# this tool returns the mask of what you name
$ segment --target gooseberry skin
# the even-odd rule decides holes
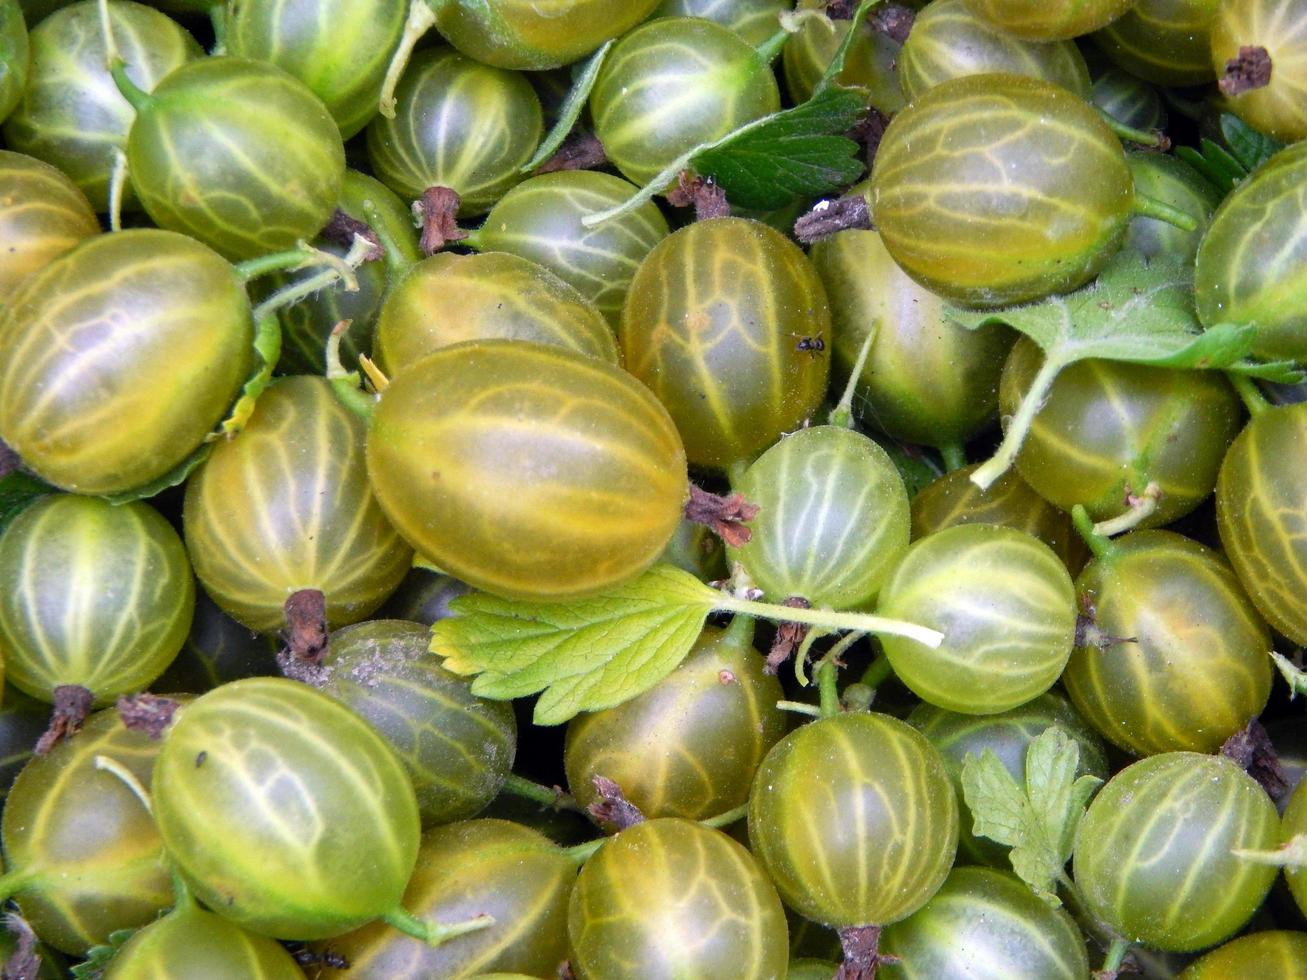
[[[230,5],[226,31],[227,54],[272,63],[300,80],[321,99],[346,139],[359,132],[375,113],[389,59],[397,47],[404,27],[406,6],[401,0],[312,0],[287,3],[280,0],[241,0]]]
[[[410,567],[412,554],[386,519],[368,483],[364,461],[365,424],[337,399],[329,382],[320,377],[296,376],[282,379],[263,393],[238,439],[221,442],[187,481],[183,516],[186,542],[196,573],[209,595],[230,615],[256,631],[275,631],[285,624],[284,605],[293,592],[313,588],[325,594],[328,625],[333,628],[363,619],[396,588]]]
[[[1179,86],[1197,85],[1212,81],[1215,76],[1210,51],[1210,33],[1220,0],[1139,0],[1125,14],[1092,35],[1092,40],[1118,65],[1141,79],[1158,85]]]
[[[620,321],[622,306],[638,266],[651,249],[670,233],[666,220],[652,200],[632,211],[588,229],[580,223],[585,216],[619,206],[637,192],[635,186],[617,176],[593,171],[579,170],[540,174],[510,189],[491,209],[482,227],[472,236],[477,249],[509,252],[543,265],[593,302],[615,330]]]
[[[1229,941],[1191,963],[1176,980],[1235,980],[1246,977],[1280,978],[1291,980],[1302,975],[1303,964],[1307,962],[1307,934],[1298,931],[1272,930],[1245,934]]]
[[[30,63],[30,44],[22,10],[16,0],[0,0],[0,123],[6,118],[18,103],[26,86]]]
[[[976,307],[1006,306],[1077,288],[1098,273],[1125,238],[1135,193],[1120,142],[1096,112],[1061,86],[1023,76],[995,73],[958,78],[936,85],[895,117],[882,138],[872,173],[872,213],[885,246],[904,271],[922,285],[952,301]]]
[[[243,980],[303,980],[304,974],[290,953],[275,940],[253,934],[189,901],[134,934],[114,955],[103,975],[104,980],[159,980],[172,977],[194,980],[220,980],[224,977],[239,977]]]
[[[367,443],[368,475],[377,499],[399,533],[437,566],[471,585],[510,598],[566,599],[592,594],[634,578],[655,562],[679,524],[688,489],[684,450],[672,420],[654,396],[619,368],[554,347],[519,341],[476,341],[438,350],[397,374],[375,408]]]
[[[120,93],[106,66],[106,49],[96,3],[81,3],[66,7],[31,25],[31,71],[20,102],[4,124],[6,147],[42,159],[70,177],[98,212],[108,211],[110,183],[117,152],[125,150],[135,111]],[[178,67],[202,57],[204,52],[188,32],[170,18],[143,3],[115,2],[107,6],[116,49],[123,59],[127,76],[143,90],[150,91]],[[124,187],[123,207],[136,211],[141,207],[130,183]]]
[[[1062,680],[1078,711],[1109,741],[1138,756],[1179,750],[1213,752],[1263,710],[1270,693],[1272,666],[1266,652],[1272,648],[1268,631],[1228,565],[1216,552],[1173,532],[1154,530],[1131,533],[1115,542],[1111,553],[1088,564],[1076,583],[1081,606],[1091,617],[1102,644],[1089,643],[1074,650]]]
[[[548,977],[567,956],[566,937],[567,902],[577,873],[577,862],[537,831],[503,820],[478,818],[431,829],[423,835],[415,868],[404,895],[404,906],[423,919],[454,923],[487,914],[496,920],[491,926],[454,938],[434,947],[399,933],[382,923],[372,923],[354,932],[322,944],[322,949],[343,955],[349,963],[348,970],[324,969],[321,977],[343,980],[393,980],[397,978],[469,977],[485,971],[526,971],[530,977]]]
[[[1184,161],[1168,154],[1144,150],[1128,152],[1127,160],[1137,191],[1189,214],[1197,224],[1197,230],[1187,231],[1146,215],[1136,214],[1131,220],[1124,247],[1135,250],[1149,258],[1161,255],[1181,257],[1187,262],[1192,261],[1221,197],[1220,192],[1205,178]]]
[[[1009,872],[977,867],[956,867],[928,903],[906,919],[883,929],[878,950],[897,959],[877,968],[885,977],[906,980],[936,980],[959,977],[993,980],[1022,977],[1044,980],[1084,980],[1090,973],[1084,940],[1076,923],[1065,910],[1052,907],[1033,892],[1028,885]]]
[[[374,728],[345,706],[306,685],[282,678],[252,678],[228,683],[180,708],[165,736],[153,770],[153,812],[169,856],[199,901],[246,929],[276,938],[315,939],[341,935],[398,908],[417,855],[420,830],[414,790],[398,757]]]
[[[1036,41],[1067,40],[1102,28],[1127,12],[1138,0],[1086,0],[1072,4],[1051,4],[1037,0],[966,0],[967,6],[979,17],[1016,36]]]
[[[99,222],[86,197],[67,176],[54,167],[32,157],[6,150],[0,150],[0,240],[6,244],[0,255],[0,311],[22,282],[83,240],[100,232]]]
[[[774,887],[745,848],[721,832],[677,817],[638,822],[605,843],[583,866],[570,899],[568,917],[571,964],[579,980],[689,980],[728,976],[740,980],[766,980],[784,975],[788,956],[788,932],[781,902]]]
[[[713,22],[695,18],[668,18],[651,21],[623,37],[609,53],[592,89],[589,103],[595,131],[609,160],[632,182],[643,186],[684,153],[701,144],[717,140],[738,127],[779,110],[781,101],[773,72],[763,58],[737,34]]]
[[[1075,589],[1065,566],[1047,545],[1023,531],[994,525],[968,524],[942,530],[915,543],[894,569],[876,605],[879,614],[925,625],[945,634],[941,646],[932,650],[915,641],[895,636],[882,636],[881,644],[898,678],[925,702],[961,713],[990,714],[1012,709],[1047,691],[1063,671],[1074,645],[1077,617]]]
[[[478,63],[454,50],[439,48],[416,53],[397,85],[395,118],[375,117],[366,130],[369,160],[378,179],[402,198],[418,199],[429,186],[445,186],[460,194],[459,216],[484,214],[506,191],[522,179],[520,168],[531,159],[543,132],[543,116],[539,100],[525,75]]]
[[[56,686],[80,685],[91,691],[96,705],[110,704],[118,695],[140,691],[162,673],[182,646],[192,621],[196,593],[186,552],[171,525],[149,505],[139,502],[115,506],[101,499],[67,494],[51,494],[24,508],[0,536],[0,645],[10,684],[32,696],[51,703]]]
[[[1081,503],[1096,522],[1118,517],[1130,510],[1127,494],[1142,494],[1152,482],[1160,493],[1155,509],[1136,526],[1155,527],[1176,520],[1201,504],[1214,489],[1224,453],[1238,432],[1243,409],[1230,383],[1218,372],[1184,370],[1090,358],[1073,363],[1058,373],[1016,458],[1016,468],[1031,487],[1056,506],[1068,510]],[[1023,337],[1012,349],[1000,382],[1000,412],[1009,418],[1033,382],[1044,356],[1033,342]]]
[[[600,712],[580,715],[568,725],[564,755],[568,784],[582,808],[598,800],[592,779],[596,774],[611,779],[646,817],[681,817],[692,820],[715,817],[747,802],[754,774],[766,752],[784,733],[787,720],[775,703],[784,697],[778,680],[763,671],[763,660],[748,642],[714,627],[707,627],[684,662],[657,685],[627,702]]]
[[[760,509],[750,523],[751,539],[740,547],[727,547],[728,562],[740,562],[752,582],[772,601],[781,602],[792,596],[804,597],[814,606],[846,609],[865,605],[873,599],[909,547],[908,493],[890,457],[874,441],[845,427],[828,425],[800,429],[763,453],[731,487]]]
[[[442,347],[466,341],[497,339],[552,344],[617,366],[621,360],[612,330],[597,309],[578,292],[540,264],[502,251],[469,255],[437,253],[416,264],[388,290],[377,318],[373,357],[388,376]]]
[[[610,39],[621,36],[647,18],[659,0],[467,0],[441,3],[425,0],[435,8],[437,29],[452,45],[479,62],[501,68],[519,70],[543,70],[563,66],[584,57]]]
[[[1168,952],[1196,951],[1227,938],[1243,925],[1261,903],[1275,878],[1278,869],[1239,858],[1233,850],[1272,850],[1278,842],[1278,816],[1269,795],[1229,758],[1188,752],[1171,752],[1142,760],[1121,771],[1099,790],[1078,829],[1074,857],[1074,878],[1089,912],[1126,939]]]
[[[127,153],[132,182],[146,212],[159,226],[192,236],[234,261],[290,249],[301,239],[311,239],[329,221],[339,199],[345,168],[344,152],[339,130],[322,103],[302,82],[271,64],[220,55],[192,62],[166,76],[139,109],[128,138]]]
[[[1039,78],[1061,86],[1086,100],[1090,94],[1090,77],[1083,57],[1072,41],[1044,43],[1024,40],[997,28],[971,11],[965,0],[934,0],[918,13],[898,58],[898,78],[908,100],[912,101],[935,85],[953,78],[999,71]]]
[[[1225,454],[1216,488],[1216,515],[1222,546],[1249,598],[1273,628],[1301,646],[1307,643],[1307,545],[1300,533],[1304,501],[1307,497],[1307,470],[1300,462],[1307,457],[1307,403],[1262,411],[1250,421]]]
[[[755,47],[769,40],[777,31],[778,17],[782,11],[790,10],[791,4],[786,0],[707,0],[662,0],[653,12],[650,17],[694,17],[711,20],[729,28]]]
[[[1282,817],[1282,843],[1287,844],[1299,835],[1307,834],[1307,791],[1304,787],[1307,783],[1300,783],[1290,798]],[[1307,869],[1299,868],[1285,868],[1285,877],[1292,895],[1303,914],[1307,916]]]
[[[898,440],[939,447],[959,445],[995,422],[998,408],[998,386],[1003,364],[1016,336],[1012,330],[996,323],[971,331],[950,320],[945,301],[917,284],[896,265],[876,232],[849,230],[814,243],[809,256],[824,285],[831,306],[833,341],[829,347],[835,374],[845,377],[851,374],[869,332],[876,334],[858,380],[853,408],[863,423]]]
[[[860,91],[869,106],[885,114],[897,113],[906,103],[897,73],[897,62],[903,46],[884,31],[876,29],[867,19],[858,25],[858,33],[848,47],[843,69],[834,76],[834,85]],[[818,20],[805,20],[782,48],[782,61],[787,89],[792,101],[797,105],[809,99],[840,46],[854,25],[852,19],[831,19],[831,29]],[[825,12],[826,0],[800,0],[795,10]]]
[[[1219,0],[1210,31],[1210,50],[1212,66],[1218,77],[1224,75],[1228,61],[1238,58],[1242,47],[1265,47],[1272,64],[1269,83],[1226,98],[1227,106],[1251,127],[1287,143],[1307,139],[1307,9],[1297,0]]]
[[[674,419],[692,464],[722,468],[750,460],[786,432],[797,428],[816,411],[825,392],[829,369],[826,354],[798,349],[801,339],[830,337],[830,311],[821,281],[804,253],[781,233],[757,221],[740,218],[721,218],[689,225],[662,240],[640,265],[624,306],[619,336],[628,371],[651,389]]]
[[[1264,359],[1307,360],[1307,293],[1302,286],[1307,270],[1307,141],[1280,150],[1237,186],[1219,206],[1198,248],[1194,285],[1197,310],[1201,322],[1208,327],[1221,323],[1254,324],[1253,354]]]
[[[952,867],[958,836],[958,804],[942,758],[919,732],[895,718],[879,713],[845,713],[806,724],[776,743],[758,770],[749,804],[748,823],[750,847],[789,907],[812,920],[836,927],[894,923],[910,915],[936,892]]]

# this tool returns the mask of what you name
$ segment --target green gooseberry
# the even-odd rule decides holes
[[[1307,10],[1296,0],[1219,0],[1210,28],[1210,59],[1217,78],[1225,78],[1230,63],[1238,61],[1242,48],[1262,49],[1270,62],[1270,79],[1265,85],[1252,86],[1226,97],[1227,106],[1250,126],[1283,142],[1292,143],[1307,138],[1307,76],[1303,38],[1307,22]]]
[[[1210,49],[1210,34],[1220,0],[1138,0],[1135,4],[1121,16],[1091,36],[1094,43],[1118,65],[1139,78],[1157,85],[1176,86],[1200,85],[1213,80],[1215,76]]]
[[[968,7],[979,17],[1016,36],[1036,41],[1067,40],[1103,27],[1121,16],[1135,4],[1138,0],[1083,0],[1070,4],[1051,4],[1037,0],[966,0]]]
[[[30,41],[22,9],[17,0],[0,0],[0,122],[4,121],[19,102],[26,86],[30,67]]]
[[[1303,975],[1303,964],[1307,963],[1307,933],[1287,930],[1270,930],[1249,933],[1229,941],[1191,963],[1176,980],[1238,980],[1245,977],[1258,977],[1267,980],[1293,980]]]
[[[847,51],[844,66],[834,77],[834,85],[859,91],[871,108],[888,115],[898,112],[906,103],[897,72],[902,43],[866,21],[856,26],[857,32]],[[855,26],[851,18],[831,18],[832,30],[818,20],[805,20],[782,50],[782,62],[787,90],[793,102],[798,105],[810,98],[844,39]],[[826,12],[826,0],[798,0],[796,11]]]
[[[70,179],[56,168],[32,157],[6,150],[0,150],[0,239],[6,243],[0,254],[0,312],[22,282],[83,240],[100,232],[98,219],[85,196]]]

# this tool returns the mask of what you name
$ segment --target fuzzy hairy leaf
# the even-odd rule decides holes
[[[138,930],[134,929],[122,929],[109,934],[107,944],[93,946],[88,952],[86,960],[71,969],[71,975],[77,980],[98,980],[122,947]]]
[[[1088,801],[1102,781],[1092,776],[1075,777],[1080,747],[1060,728],[1053,726],[1036,738],[1026,752],[1024,785],[1019,785],[993,751],[987,748],[980,757],[968,756],[963,765],[962,782],[965,799],[974,819],[974,833],[1010,847],[1010,858],[1014,871],[1046,901],[1055,906],[1061,903],[1056,895],[1056,885],[1072,852],[1076,832]]]
[[[463,675],[478,674],[471,688],[479,696],[502,700],[543,692],[535,708],[534,722],[544,725],[561,724],[580,712],[601,710],[626,701],[651,687],[682,663],[721,595],[688,573],[666,564],[655,566],[635,580],[594,597],[561,603],[512,600],[477,592],[459,598],[450,605],[455,615],[433,625],[431,650],[444,658],[447,669]]]

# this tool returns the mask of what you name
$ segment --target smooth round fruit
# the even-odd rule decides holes
[[[1022,977],[1044,980],[1083,980],[1090,973],[1084,940],[1076,923],[1065,910],[1052,907],[1012,873],[985,868],[961,867],[954,869],[934,897],[910,917],[886,928],[880,936],[879,952],[899,958],[877,969],[884,977],[917,980],[963,977],[979,980],[1005,980]]]
[[[654,392],[675,421],[691,463],[722,468],[747,461],[813,415],[825,392],[828,370],[826,353],[802,349],[801,340],[830,336],[830,312],[820,279],[802,251],[782,234],[761,223],[741,218],[722,218],[691,224],[662,240],[640,265],[626,300],[619,337],[628,370]]]
[[[95,765],[97,756],[109,758],[129,771],[148,791],[159,743],[142,733],[125,729],[115,709],[93,714],[74,738],[64,741],[44,756],[34,756],[15,781],[6,798],[2,825],[6,867],[22,915],[46,944],[79,957],[119,929],[145,926],[174,901],[161,838],[145,805],[118,776]]]
[[[188,980],[222,980],[239,977],[243,980],[301,980],[305,975],[287,950],[274,940],[251,933],[189,901],[137,932],[115,953],[103,975],[104,980],[159,980],[184,977]]]
[[[413,789],[402,763],[375,729],[347,707],[301,683],[281,678],[251,678],[227,684],[178,709],[155,762],[153,786],[154,816],[172,862],[200,901],[245,929],[278,938],[313,939],[340,935],[398,908],[418,851],[419,819]]]
[[[231,266],[209,248],[173,232],[141,229],[91,237],[26,280],[0,318],[0,346],[7,354],[0,368],[0,436],[38,476],[63,489],[92,494],[122,493],[152,482],[185,460],[224,417],[250,370],[254,330],[243,286]]]
[[[484,809],[499,793],[513,765],[518,734],[511,704],[485,700],[470,693],[471,681],[450,673],[429,650],[430,630],[419,623],[375,620],[354,625],[334,633],[312,683],[358,713],[385,737],[405,765],[413,782],[424,827],[469,818]]]
[[[999,375],[1016,335],[1003,325],[988,325],[976,330],[967,329],[950,320],[944,300],[914,282],[893,261],[876,231],[851,231],[839,233],[814,244],[809,255],[826,290],[831,305],[833,341],[830,347],[835,376],[846,378],[851,374],[869,332],[876,334],[858,380],[854,408],[861,422],[894,438],[920,445],[956,447],[996,421]]]
[[[30,67],[30,42],[22,10],[17,0],[0,0],[0,123],[8,116],[18,103],[26,86]]]
[[[1158,200],[1189,215],[1198,226],[1194,231],[1188,231],[1143,214],[1135,215],[1131,220],[1124,247],[1136,250],[1150,259],[1157,256],[1172,255],[1192,261],[1221,197],[1220,192],[1191,166],[1174,156],[1153,151],[1129,151],[1127,159],[1137,192]]]
[[[0,251],[0,312],[24,280],[85,239],[100,232],[99,222],[84,194],[60,170],[32,157],[0,149],[0,240],[6,244]]]
[[[438,253],[416,264],[388,291],[376,322],[374,357],[384,373],[390,375],[438,349],[466,341],[495,339],[550,344],[618,366],[620,358],[615,338],[605,318],[579,292],[544,267],[524,258],[501,251],[469,255]]]
[[[300,80],[269,64],[230,56],[210,57],[190,63],[170,73],[138,109],[126,148],[132,182],[146,212],[161,227],[188,234],[231,259],[248,259],[292,248],[300,239],[312,239],[330,219],[339,198],[345,167],[343,146],[337,126],[320,100]]]
[[[1285,844],[1301,835],[1307,834],[1307,789],[1303,789],[1307,783],[1301,783],[1292,795],[1284,811],[1281,835],[1281,841]],[[1307,868],[1285,868],[1285,878],[1291,892],[1300,910],[1307,916]]]
[[[1218,78],[1226,76],[1229,63],[1238,59],[1243,48],[1263,48],[1270,62],[1269,82],[1228,97],[1225,104],[1249,125],[1284,142],[1293,142],[1307,138],[1307,6],[1299,0],[1218,0],[1217,10],[1210,29],[1211,63]]]
[[[544,131],[540,101],[524,75],[482,64],[446,47],[419,52],[405,71],[396,90],[395,118],[376,117],[367,129],[368,154],[377,178],[406,200],[419,198],[429,186],[449,187],[461,196],[460,216],[484,214],[507,190],[522,179],[520,168],[530,160]]]
[[[644,186],[681,155],[699,145],[718,139],[740,126],[780,109],[779,91],[769,64],[746,42],[724,26],[697,18],[656,19],[625,35],[609,53],[591,91],[589,103],[595,134],[603,145],[608,160],[632,182]]]
[[[751,848],[789,906],[811,920],[837,927],[890,924],[911,915],[940,888],[954,860],[958,834],[958,805],[942,758],[923,736],[905,723],[884,714],[848,713],[808,723],[785,737],[770,751],[756,774],[747,821]]]
[[[654,687],[614,708],[578,716],[568,726],[564,758],[568,784],[578,802],[585,808],[598,799],[592,777],[603,776],[619,784],[625,797],[647,817],[679,817],[696,820],[718,816],[747,802],[755,771],[768,750],[784,733],[787,720],[775,703],[784,697],[778,679],[764,672],[764,660],[751,646],[752,623],[744,634],[707,627],[683,663]]]
[[[1126,939],[1171,953],[1199,950],[1232,935],[1258,908],[1278,873],[1275,868],[1236,857],[1231,851],[1274,849],[1278,839],[1278,816],[1266,792],[1228,758],[1175,751],[1140,761],[1121,771],[1098,792],[1080,825],[1074,855],[1074,877],[1089,912]]]
[[[696,17],[714,21],[727,27],[753,46],[759,46],[777,33],[780,12],[790,10],[791,4],[786,0],[662,0],[653,12],[650,17]]]
[[[986,490],[980,490],[969,477],[981,464],[973,464],[940,477],[913,496],[911,502],[912,540],[916,541],[945,528],[965,524],[995,524],[1014,528],[1035,536],[1054,551],[1072,574],[1078,573],[1087,558],[1088,549],[1074,527],[1068,514],[1051,505],[1034,491],[1015,470],[1008,470]]]
[[[1230,569],[1217,553],[1171,531],[1143,531],[1130,534],[1113,543],[1109,553],[1089,563],[1077,581],[1078,604],[1093,626],[1084,644],[1075,649],[1062,680],[1079,712],[1108,740],[1137,756],[1181,750],[1212,752],[1261,713],[1269,696],[1272,670],[1269,633]]]
[[[1198,249],[1194,287],[1199,318],[1208,328],[1222,322],[1255,325],[1254,354],[1265,359],[1307,359],[1307,299],[1302,288],[1307,262],[1307,141],[1281,150],[1234,189],[1216,211]]]
[[[431,947],[377,922],[321,946],[349,961],[348,970],[324,969],[321,977],[345,980],[394,980],[398,978],[465,977],[484,971],[529,971],[530,976],[549,977],[566,957],[567,903],[578,868],[573,859],[537,832],[503,820],[480,819],[437,827],[423,835],[415,869],[404,896],[404,905],[423,919],[455,923],[488,913],[495,924]]]
[[[872,172],[872,214],[886,248],[906,273],[929,289],[957,303],[985,307],[1010,305],[1077,288],[1097,274],[1123,241],[1134,200],[1134,191],[1121,143],[1094,109],[1060,86],[1018,75],[986,74],[959,78],[936,85],[895,117],[883,136]]]
[[[4,134],[7,147],[50,163],[71,178],[98,212],[108,210],[111,177],[118,153],[125,151],[135,112],[118,89],[106,66],[106,51],[97,2],[80,2],[67,7],[34,24],[31,33],[31,72],[20,103],[5,123]],[[204,55],[191,35],[164,14],[141,3],[117,0],[106,5],[115,46],[124,61],[127,77],[143,91],[151,91],[175,69]],[[140,208],[130,183],[124,187],[124,207]]]
[[[185,538],[197,574],[206,591],[227,613],[256,631],[275,631],[285,624],[284,604],[296,592],[312,588],[325,595],[328,625],[333,628],[363,619],[383,602],[405,576],[413,557],[382,512],[368,482],[364,457],[366,424],[339,401],[329,382],[320,377],[296,376],[280,380],[263,393],[238,439],[221,442],[187,482],[184,510]]]
[[[282,0],[238,0],[229,6],[226,31],[227,54],[267,62],[296,77],[320,98],[346,139],[361,130],[377,111],[383,78],[404,28],[406,4],[399,0],[300,0],[288,4]]]
[[[1059,85],[1085,99],[1089,97],[1090,85],[1089,72],[1082,55],[1071,40],[1045,43],[1024,40],[994,26],[974,13],[965,0],[934,0],[918,13],[898,58],[898,77],[907,98],[912,101],[937,84],[955,78],[992,72],[1005,72],[1037,78]]]
[[[834,84],[860,92],[869,106],[886,115],[898,112],[906,103],[897,74],[897,64],[902,45],[885,31],[871,24],[878,10],[873,8],[870,17],[857,27],[857,33],[847,49],[844,67],[834,77]],[[805,20],[786,43],[781,54],[787,91],[796,105],[808,100],[853,26],[851,15],[841,19],[831,18],[830,27],[816,19]],[[828,13],[825,0],[799,0],[795,10]]]
[[[1079,2],[1050,4],[1039,0],[966,0],[968,7],[979,17],[1016,36],[1037,41],[1066,40],[1102,28],[1127,12],[1138,0],[1083,0]]]
[[[487,251],[501,251],[515,254],[544,266],[590,299],[615,329],[620,320],[621,309],[637,267],[652,248],[669,233],[667,221],[652,200],[632,211],[587,229],[581,222],[584,217],[618,206],[635,194],[638,188],[615,175],[578,169],[545,174],[530,178],[508,191],[493,207],[482,226],[463,243]]]
[[[1160,92],[1121,69],[1108,69],[1094,80],[1090,102],[1108,117],[1121,125],[1148,131],[1160,131],[1166,126],[1167,114]]]
[[[514,70],[541,70],[559,67],[578,60],[611,39],[621,36],[647,17],[659,0],[477,0],[457,0],[433,5],[438,29],[447,40],[465,54],[485,64]]]
[[[815,606],[848,609],[869,604],[906,552],[909,538],[908,494],[891,459],[878,444],[847,427],[827,425],[802,429],[781,440],[755,461],[731,487],[760,510],[749,523],[751,534],[748,543],[727,549],[729,562],[740,562],[752,581],[773,603],[800,596]]]
[[[1140,522],[1141,528],[1167,524],[1193,510],[1212,492],[1225,450],[1237,435],[1242,409],[1231,385],[1219,372],[1190,371],[1090,358],[1073,363],[1059,371],[1015,460],[1020,475],[1043,497],[1066,511],[1081,503],[1096,522],[1117,517],[1131,510],[1128,495],[1141,495],[1154,482],[1160,494],[1154,511]],[[1000,385],[1000,412],[1010,418],[1032,384],[1044,357],[1035,344],[1024,338],[1015,345],[1006,363]]]
[[[775,889],[745,848],[721,832],[686,820],[666,818],[637,823],[605,843],[583,866],[569,902],[568,923],[572,968],[579,980],[701,980],[727,976],[741,980],[762,980],[783,975],[788,957],[788,937],[783,908]]]
[[[1307,976],[1307,933],[1284,930],[1250,933],[1230,941],[1194,961],[1179,975],[1178,980],[1241,980],[1248,977],[1256,977],[1265,980],[1305,980]]]
[[[1307,402],[1259,412],[1232,444],[1222,464],[1216,490],[1216,512],[1222,547],[1250,599],[1271,626],[1297,644],[1307,644],[1307,541],[1300,532],[1307,491]]]
[[[968,756],[980,757],[987,750],[992,751],[1019,785],[1024,782],[1026,757],[1029,746],[1036,738],[1051,727],[1057,727],[1068,735],[1078,748],[1077,777],[1088,774],[1105,781],[1110,771],[1102,740],[1061,694],[1050,691],[1020,706],[1001,713],[984,716],[952,712],[922,703],[905,719],[921,732],[939,752],[950,775],[959,803],[961,818],[959,850],[963,863],[981,863],[1003,868],[1010,867],[1007,847],[973,833],[973,817],[964,796],[961,780],[962,769]]]
[[[594,593],[635,578],[657,559],[679,523],[688,492],[684,450],[673,423],[655,397],[619,368],[557,348],[520,341],[479,341],[442,349],[397,374],[376,406],[367,443],[368,476],[378,500],[398,532],[424,556],[471,586],[509,597],[563,599]]]
[[[152,507],[140,502],[115,506],[99,498],[53,493],[26,507],[0,535],[0,647],[9,682],[29,695],[51,702],[55,687],[77,684],[90,690],[97,705],[110,704],[118,695],[136,692],[148,686],[175,657],[190,628],[196,594],[187,555],[176,532]]]
[[[1181,86],[1197,85],[1209,82],[1215,77],[1210,51],[1210,35],[1219,0],[1138,0],[1129,11],[1093,35],[1093,40],[1116,64],[1142,79],[1158,85]]]
[[[904,637],[882,636],[879,640],[898,678],[924,701],[950,710],[973,714],[992,714],[1012,709],[1047,691],[1062,673],[1074,644],[1077,616],[1075,590],[1065,566],[1047,545],[1023,531],[989,524],[968,524],[942,530],[913,544],[883,588],[877,607],[878,614],[928,626],[945,634],[943,642],[936,650]]]

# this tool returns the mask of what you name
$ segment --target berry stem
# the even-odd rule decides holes
[[[576,799],[558,787],[548,787],[515,774],[509,773],[502,788],[504,792],[539,803],[543,807],[556,810],[567,810],[583,812]]]
[[[351,320],[342,320],[336,324],[328,338],[325,351],[326,379],[330,382],[337,397],[346,407],[366,421],[370,419],[376,403],[376,398],[360,389],[360,378],[358,372],[346,371],[340,359],[339,349],[341,338],[351,324]]]
[[[373,251],[373,244],[361,236],[355,235],[354,240],[346,256],[342,259],[328,252],[313,248],[306,243],[302,246],[311,254],[311,260],[324,266],[321,270],[301,280],[292,283],[274,293],[254,308],[253,315],[256,321],[268,314],[276,312],[328,286],[340,283],[347,292],[356,292],[359,286],[354,271]]]
[[[1198,231],[1198,222],[1193,216],[1158,199],[1136,192],[1132,209],[1135,214],[1161,221],[1188,232]]]
[[[870,323],[847,382],[838,403],[830,413],[828,420],[830,425],[848,428],[853,428],[853,415],[852,408],[857,386],[879,331],[880,322],[877,320]]]
[[[838,678],[838,671],[834,660],[828,657],[821,662],[816,671],[819,691],[821,718],[827,718],[832,717],[840,713],[840,706],[837,682]]]
[[[438,10],[446,5],[449,0],[410,0],[409,11],[399,44],[389,64],[383,81],[379,102],[379,113],[390,120],[395,117],[395,90],[418,41],[436,24]]]
[[[1131,496],[1128,509],[1122,514],[1114,518],[1093,524],[1093,533],[1109,538],[1133,529],[1155,512],[1162,494],[1158,485],[1151,481],[1139,497]]]
[[[963,445],[957,442],[938,447],[947,472],[953,472],[963,468],[968,465],[965,449]]]
[[[1101,976],[1116,977],[1119,973],[1125,958],[1130,949],[1131,943],[1127,940],[1113,937],[1102,968],[1098,975]]]
[[[1096,558],[1107,558],[1114,552],[1116,546],[1110,538],[1100,532],[1088,514],[1083,505],[1076,504],[1071,512],[1074,525]]]
[[[834,631],[854,630],[876,634],[900,635],[932,648],[937,648],[943,641],[943,634],[935,630],[915,624],[870,614],[837,611],[817,608],[804,609],[743,599],[723,594],[714,603],[715,611],[734,612],[778,622],[795,622]]]
[[[870,664],[858,682],[872,689],[878,688],[894,674],[887,656],[881,651]]]
[[[424,921],[403,908],[397,908],[381,916],[382,920],[399,931],[434,947],[459,936],[486,928],[495,923],[494,917],[487,915],[481,915],[458,923],[448,924]]]
[[[303,268],[315,262],[318,253],[302,243],[294,248],[242,261],[233,265],[234,270],[239,278],[245,283],[266,274]]]
[[[607,836],[588,841],[562,850],[565,855],[579,865],[583,864],[608,840]]]
[[[128,162],[126,154],[120,149],[115,149],[113,153],[114,161],[110,175],[108,191],[108,202],[110,231],[115,232],[122,230],[121,220],[122,202],[128,177]]]
[[[748,812],[748,802],[716,816],[697,821],[703,826],[715,829],[720,829],[746,817]]]
[[[791,32],[783,28],[755,47],[755,51],[760,59],[768,64],[774,61],[780,54],[786,43],[791,37]]]
[[[1041,409],[1058,374],[1065,365],[1061,360],[1047,355],[1029,389],[1009,422],[1000,445],[993,456],[970,475],[971,481],[982,490],[986,490],[1012,466],[1036,417]]]
[[[12,870],[0,876],[0,902],[6,902],[14,895],[22,891],[32,883],[40,878],[39,873],[30,868]]]
[[[1120,121],[1099,107],[1098,112],[1103,121],[1119,139],[1153,149],[1164,151],[1170,148],[1171,140],[1161,130],[1145,130],[1132,127]]]
[[[1255,418],[1263,412],[1272,407],[1270,403],[1252,379],[1236,372],[1226,372],[1226,376],[1232,386],[1239,395],[1250,415]]]

